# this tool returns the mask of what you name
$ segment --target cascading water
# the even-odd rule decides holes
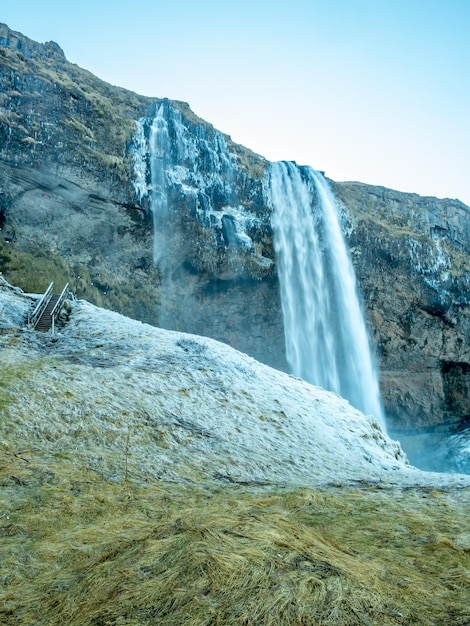
[[[351,404],[365,413],[372,415],[383,424],[384,420],[377,378],[370,350],[367,332],[356,288],[355,273],[344,242],[334,197],[322,175],[308,167],[299,167],[290,161],[271,164],[270,175],[270,188],[273,207],[273,228],[284,322],[287,360],[292,373],[314,384],[335,392],[349,400]]]
[[[243,247],[251,247],[252,243],[244,230],[253,217],[244,210],[243,201],[237,190],[235,160],[229,151],[223,135],[208,125],[191,123],[166,99],[157,104],[154,117],[139,119],[134,148],[134,187],[139,199],[148,196],[154,223],[154,262],[160,266],[164,255],[172,220],[169,214],[171,206],[178,205],[199,218],[200,222],[211,227],[223,238],[230,236],[231,242]]]
[[[199,293],[194,298],[197,288],[194,269],[217,271],[226,276],[235,271],[255,246],[247,231],[260,228],[261,221],[250,210],[254,199],[246,193],[246,174],[237,167],[237,156],[230,152],[225,136],[209,125],[191,115],[183,115],[185,108],[166,99],[158,102],[152,115],[139,119],[133,147],[134,167],[134,189],[139,199],[145,199],[153,217],[153,258],[160,284],[160,297],[156,307],[156,318],[161,327],[200,333],[203,324],[199,321],[210,314],[204,309],[204,300]],[[258,265],[271,262],[260,257]]]
[[[376,378],[369,349],[367,334],[356,292],[354,273],[344,244],[333,197],[322,177],[309,168],[299,168],[291,163],[278,163],[271,166],[270,193],[274,209],[274,237],[281,289],[288,362],[293,373],[313,383],[334,391],[349,399],[354,406],[381,419],[382,411]],[[256,218],[243,207],[237,188],[243,188],[243,180],[236,182],[237,172],[223,136],[209,126],[189,123],[168,100],[158,103],[154,117],[140,120],[135,147],[135,188],[140,198],[148,194],[154,222],[154,259],[160,270],[162,299],[158,313],[159,323],[165,327],[173,327],[173,316],[179,297],[173,279],[175,249],[182,243],[173,239],[174,218],[170,219],[170,206],[178,205],[180,213],[186,212],[199,218],[200,222],[211,229],[215,241],[234,251],[251,249],[253,244],[245,229],[247,225],[256,223]],[[190,317],[196,303],[189,305],[185,295],[185,307]]]
[[[153,213],[154,231],[154,260],[157,264],[161,257],[164,244],[164,228],[167,222],[168,206],[168,197],[166,181],[166,173],[167,163],[170,153],[170,142],[168,128],[168,123],[165,118],[164,111],[165,105],[163,102],[158,108],[150,129],[149,143],[150,163],[150,177],[151,181],[150,194],[150,205]]]

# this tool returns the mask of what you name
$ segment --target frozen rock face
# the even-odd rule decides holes
[[[159,325],[169,329],[182,330],[197,334],[209,334],[278,367],[285,366],[284,345],[278,287],[272,247],[271,213],[263,194],[262,180],[266,166],[264,159],[234,145],[229,138],[194,116],[182,104],[164,101],[158,103],[152,116],[140,119],[134,145],[135,178],[134,183],[137,196],[148,205],[154,224],[154,261],[160,274],[161,288],[157,317]]]
[[[270,201],[266,193],[265,175],[268,163],[201,120],[183,103],[146,98],[109,85],[67,61],[57,44],[40,45],[0,24],[0,269],[9,281],[34,294],[46,288],[52,279],[60,290],[68,280],[75,295],[149,323],[218,339],[280,369],[286,368],[281,307],[272,238]],[[342,207],[342,219],[364,303],[369,330],[377,348],[385,413],[394,432],[448,429],[455,432],[469,420],[470,340],[470,209],[458,201],[427,198],[356,183],[330,183]],[[150,161],[151,144],[167,142],[160,168]],[[158,192],[162,192],[167,219],[160,221],[153,203]],[[155,123],[159,112],[162,134],[159,138]]]

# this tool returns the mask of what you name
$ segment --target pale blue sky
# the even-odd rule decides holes
[[[62,0],[0,0],[0,21],[40,42],[54,40],[62,46],[68,59],[108,81],[146,95],[186,100],[195,112],[234,139],[271,160],[293,160],[323,170],[334,180],[356,180],[432,196],[458,198],[470,205],[470,0],[171,0],[82,0],[73,3]]]

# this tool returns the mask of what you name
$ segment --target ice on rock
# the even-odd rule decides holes
[[[140,118],[134,141],[134,188],[139,198],[148,196],[154,217],[155,239],[155,262],[161,257],[161,246],[165,245],[165,230],[170,227],[172,218],[168,205],[168,195],[171,189],[177,189],[183,197],[190,197],[195,212],[203,224],[221,230],[224,216],[230,216],[235,225],[236,243],[242,247],[252,248],[252,241],[246,231],[247,224],[260,221],[253,215],[248,213],[239,203],[236,182],[236,170],[234,158],[230,153],[223,135],[217,131],[202,124],[192,127],[169,101],[164,100],[157,105],[154,118]],[[225,202],[220,204],[221,197]]]

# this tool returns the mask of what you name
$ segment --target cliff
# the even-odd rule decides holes
[[[383,394],[390,426],[394,429],[441,428],[451,424],[466,426],[470,411],[470,257],[469,252],[470,230],[470,208],[456,200],[440,200],[357,183],[335,184],[336,194],[343,204],[349,220],[349,242],[364,298],[364,302],[381,364]]]
[[[270,218],[271,210],[264,186],[268,161],[235,143],[195,115],[185,103],[147,98],[107,84],[67,61],[57,43],[38,44],[2,25],[0,34],[0,269],[11,282],[30,292],[41,291],[53,280],[60,286],[68,280],[77,296],[152,324],[214,337],[282,370],[285,366],[283,330]],[[368,324],[378,351],[383,395],[389,423],[393,431],[464,428],[469,418],[470,374],[470,255],[470,209],[458,201],[425,198],[360,183],[330,183],[342,207],[344,226],[363,296]],[[148,157],[158,110],[167,126],[166,177],[159,180]],[[163,190],[168,220],[160,221],[151,210],[151,200]]]

